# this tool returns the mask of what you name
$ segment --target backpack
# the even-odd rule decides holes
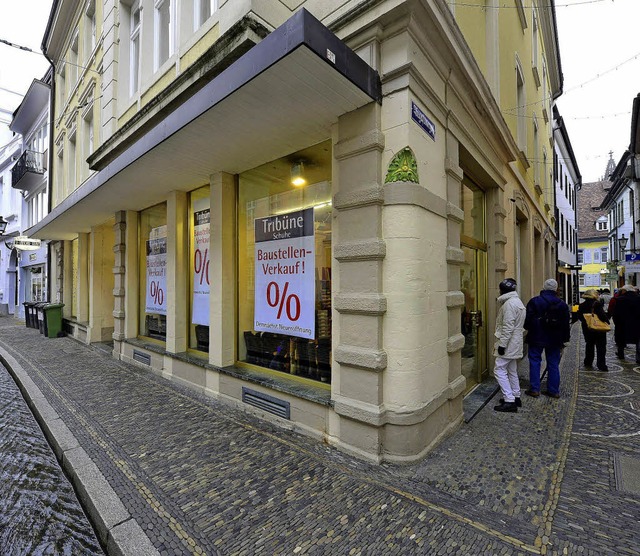
[[[540,319],[542,326],[546,331],[555,332],[563,331],[568,321],[566,312],[560,302],[548,304]]]

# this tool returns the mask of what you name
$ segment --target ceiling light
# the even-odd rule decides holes
[[[300,187],[306,185],[307,181],[304,176],[304,165],[303,161],[297,161],[292,164],[291,169],[291,183],[295,186]]]

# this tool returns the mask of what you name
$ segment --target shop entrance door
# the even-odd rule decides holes
[[[461,184],[461,198],[464,217],[461,233],[461,247],[464,253],[465,262],[460,267],[460,284],[465,300],[461,320],[461,331],[465,338],[465,342],[462,352],[462,374],[467,378],[467,392],[488,377],[487,360],[487,330],[486,326],[487,306],[487,249],[485,239],[485,195],[483,190],[466,177]]]
[[[479,249],[462,245],[465,257],[465,262],[461,267],[461,288],[465,298],[465,304],[462,310],[461,327],[466,341],[462,350],[462,373],[467,379],[467,391],[481,382],[488,375],[487,364],[487,334],[485,322],[486,318],[486,252]]]

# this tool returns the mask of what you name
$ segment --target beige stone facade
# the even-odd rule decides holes
[[[489,374],[497,284],[507,274],[518,277],[523,300],[534,294],[555,267],[552,209],[533,185],[514,134],[449,5],[442,1],[335,2],[263,3],[222,2],[203,30],[178,36],[176,51],[156,73],[142,78],[142,89],[130,99],[122,82],[127,38],[117,34],[126,12],[120,4],[105,0],[102,40],[101,142],[87,159],[93,172],[80,183],[53,182],[61,201],[32,235],[58,241],[54,287],[66,304],[67,330],[87,343],[113,340],[113,355],[290,428],[302,431],[370,461],[413,462],[463,421],[463,396]],[[318,355],[311,367],[320,375],[320,341],[287,340],[287,373],[251,363],[244,315],[255,302],[242,284],[251,283],[242,223],[252,203],[240,202],[243,176],[254,169],[291,161],[291,154],[323,143],[329,145],[330,204],[330,260],[322,270],[330,275],[330,313],[316,313],[317,327],[330,319],[330,380],[295,374],[292,360],[311,345]],[[166,312],[161,315],[160,341],[152,337],[145,308],[143,214],[158,205],[166,216]],[[207,186],[210,217],[207,347],[194,347],[193,284],[191,252],[193,192]],[[302,40],[299,49],[279,55],[281,35],[310,29],[327,43]],[[55,16],[44,42],[62,52],[70,30]],[[294,189],[282,188],[268,197],[273,204]],[[320,21],[295,14],[302,6]],[[407,158],[398,172],[394,165],[401,154]]]

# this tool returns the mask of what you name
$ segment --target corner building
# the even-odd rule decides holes
[[[52,211],[29,235],[54,240],[53,294],[64,302],[66,331],[87,343],[113,341],[113,357],[133,363],[372,461],[410,462],[421,458],[436,442],[463,421],[463,395],[488,376],[498,283],[508,274],[517,277],[525,299],[555,267],[550,112],[561,85],[553,8],[525,6],[518,0],[508,9],[460,6],[442,1],[258,2],[187,0],[83,3],[59,0],[53,7],[42,47],[56,67]],[[70,60],[83,60],[79,73],[71,69]]]

